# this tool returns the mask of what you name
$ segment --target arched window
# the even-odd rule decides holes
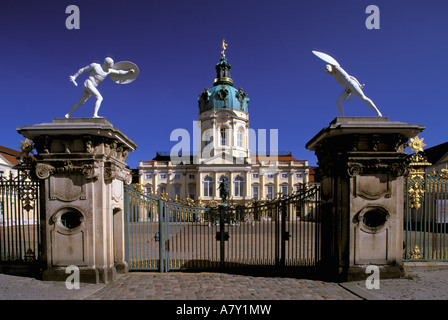
[[[214,184],[213,178],[209,176],[206,176],[203,180],[203,191],[204,196],[209,197],[213,196]]]
[[[243,147],[243,139],[244,133],[243,128],[240,127],[237,131],[237,146],[239,147]]]
[[[234,180],[234,196],[240,197],[244,196],[244,178],[240,176],[237,176]]]
[[[202,141],[205,142],[205,146],[209,145],[211,143],[212,135],[211,136],[212,130],[208,128],[204,128],[206,129],[203,132],[202,137]]]
[[[165,184],[161,184],[160,186],[159,184],[158,190],[158,194],[166,193],[166,186]]]
[[[221,127],[220,130],[220,136],[221,144],[222,146],[226,146],[227,144],[227,139],[228,141],[227,137],[228,131],[226,127]]]

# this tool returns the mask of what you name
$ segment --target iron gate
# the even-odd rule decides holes
[[[313,267],[319,262],[321,254],[320,245],[321,230],[320,225],[320,195],[318,187],[305,190],[289,197],[283,197],[263,204],[255,202],[249,207],[222,205],[210,208],[196,207],[190,203],[168,201],[162,196],[147,195],[125,186],[126,256],[130,270],[157,270],[163,272],[171,270],[190,269],[207,269],[278,266],[305,267]]]
[[[130,270],[158,270],[162,272],[175,269],[212,267],[216,262],[217,256],[216,242],[212,241],[214,228],[209,222],[215,219],[211,216],[215,213],[203,207],[195,207],[185,203],[169,202],[163,197],[144,194],[130,187],[125,187],[125,219],[126,225],[125,229],[126,257]]]
[[[428,171],[427,167],[432,164],[429,164],[421,153],[417,153],[411,156],[410,173],[406,181],[405,190],[406,199],[404,223],[404,252],[403,256],[405,261],[448,261],[448,167],[437,172],[433,169]]]
[[[16,175],[11,174],[7,175],[0,174],[0,270],[3,272],[8,272],[16,270],[19,265],[24,269],[38,267],[42,256],[42,249],[40,229],[40,182],[33,175],[34,169],[34,165],[31,157],[24,157],[20,159],[19,165],[14,167],[17,171]]]

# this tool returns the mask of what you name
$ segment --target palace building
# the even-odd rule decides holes
[[[264,154],[253,152],[249,147],[249,139],[256,138],[253,130],[249,128],[249,100],[248,96],[241,87],[236,89],[230,76],[231,67],[225,55],[226,44],[223,39],[223,47],[220,60],[216,67],[217,76],[214,80],[212,88],[205,88],[198,98],[199,112],[197,123],[199,132],[197,144],[200,150],[194,155],[183,161],[178,161],[168,154],[158,153],[151,161],[140,161],[138,169],[139,177],[139,183],[147,193],[166,194],[168,198],[177,200],[188,198],[195,200],[196,204],[205,205],[213,201],[220,202],[218,186],[223,179],[227,179],[229,186],[229,202],[236,204],[243,204],[255,200],[269,200],[281,195],[288,195],[313,182],[313,176],[310,177],[310,168],[307,160],[298,160],[290,153]]]

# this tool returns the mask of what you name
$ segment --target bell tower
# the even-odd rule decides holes
[[[201,153],[199,157],[201,163],[211,158],[227,157],[225,159],[233,159],[235,163],[240,163],[249,162],[249,121],[248,106],[249,100],[248,96],[241,87],[237,89],[233,86],[233,81],[230,75],[231,66],[228,62],[225,53],[228,45],[223,38],[222,43],[222,48],[220,61],[216,66],[216,76],[212,88],[206,88],[199,96],[198,102],[199,106],[200,142],[199,142]]]

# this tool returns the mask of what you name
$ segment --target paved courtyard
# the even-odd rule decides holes
[[[235,300],[379,300],[448,300],[448,270],[409,273],[404,279],[380,280],[380,289],[367,289],[364,281],[344,283],[336,283],[313,280],[282,277],[260,277],[220,273],[196,273],[174,272],[167,273],[145,272],[132,272],[121,276],[112,284],[81,284],[80,289],[67,290],[64,282],[46,282],[30,278],[0,274],[0,300],[81,300]]]

